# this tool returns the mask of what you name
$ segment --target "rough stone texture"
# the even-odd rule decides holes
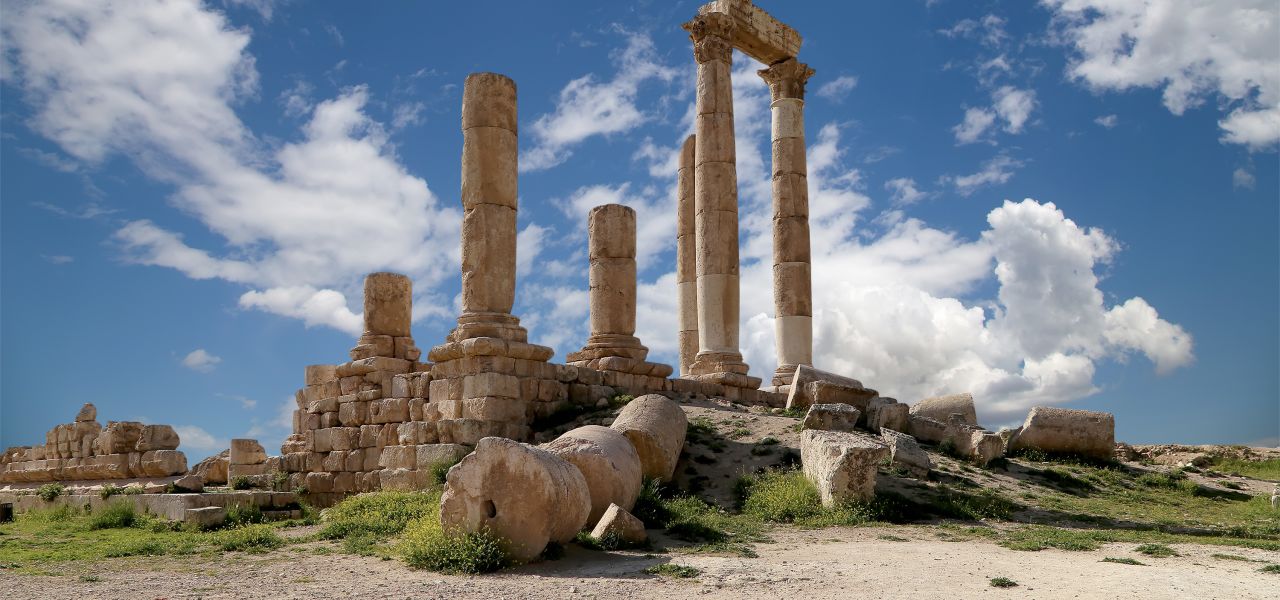
[[[679,337],[678,341],[680,376],[687,376],[698,351],[698,328],[696,246],[695,231],[695,159],[696,135],[690,135],[685,141],[682,148],[677,176],[677,270]]]
[[[930,418],[912,414],[908,414],[906,432],[919,441],[932,444],[940,443],[948,438],[947,424]]]
[[[258,441],[254,439],[232,439],[230,447],[230,453],[229,457],[231,465],[254,465],[264,463],[267,459],[267,455],[264,449]]]
[[[677,403],[661,395],[649,394],[634,399],[621,410],[610,427],[623,434],[631,441],[640,457],[643,475],[665,481],[670,481],[684,444],[687,426],[687,416]]]
[[[97,412],[95,406],[91,403],[85,403],[76,415],[75,422],[84,422],[95,421]]]
[[[227,508],[222,506],[207,506],[209,507],[191,508],[186,509],[184,514],[185,522],[189,523],[196,527],[203,529],[212,529],[222,525],[226,518]]]
[[[894,399],[890,398],[875,397],[868,401],[866,419],[866,427],[874,432],[886,428],[896,431],[902,431],[906,429],[910,406],[899,403]]]
[[[613,537],[627,544],[643,544],[647,539],[647,534],[644,523],[617,504],[610,504],[598,520],[591,533],[592,537],[600,541],[608,537]]]
[[[540,447],[567,461],[579,469],[587,482],[591,498],[591,511],[586,522],[595,524],[612,504],[629,511],[634,505],[642,483],[641,459],[636,449],[624,434],[610,428],[596,425],[587,425],[567,432],[554,441]]]
[[[749,0],[714,0],[699,7],[699,14],[722,13],[729,16],[735,24],[731,40],[735,47],[763,64],[770,65],[798,55],[803,40],[795,30],[774,18]]]
[[[855,429],[859,419],[860,411],[855,407],[845,404],[814,404],[809,407],[802,424],[802,429],[810,429],[830,431],[842,431],[849,432]]]
[[[364,282],[364,304],[363,321],[366,335],[397,336],[403,337],[410,336],[412,317],[412,280],[408,277],[397,273],[379,272],[366,275]]]
[[[917,479],[926,479],[932,465],[928,455],[918,444],[914,437],[894,430],[881,427],[880,432],[881,438],[889,448],[891,461],[907,470]]]
[[[951,443],[954,451],[957,455],[970,460],[980,466],[984,466],[992,460],[1004,455],[1005,442],[998,433],[986,431],[979,427],[967,424],[964,416],[958,413],[952,413],[949,417],[946,425],[945,440]]]
[[[591,507],[590,491],[582,473],[570,463],[547,451],[507,439],[490,437],[480,440],[475,450],[449,471],[441,502],[440,519],[446,531],[474,532],[487,528],[501,538],[514,559],[524,561],[535,559],[550,542],[567,543],[585,526]]]
[[[203,491],[204,487],[204,481],[199,475],[189,474],[172,481],[175,488],[180,491],[198,493]]]
[[[180,444],[180,438],[171,425],[145,425],[142,429],[138,441],[135,446],[136,451],[163,450],[176,450]]]
[[[878,465],[890,452],[888,446],[878,439],[859,433],[806,430],[801,433],[801,457],[805,475],[818,488],[824,506],[831,507],[847,500],[868,500],[874,496],[875,478]]]
[[[206,458],[197,464],[190,470],[191,474],[198,476],[207,484],[226,484],[228,481],[228,470],[230,450],[225,450],[217,454]]]
[[[972,395],[968,393],[960,393],[951,395],[929,398],[922,400],[910,407],[910,414],[930,418],[943,423],[947,422],[951,414],[960,414],[964,419],[964,423],[970,425],[978,425],[975,405]]]
[[[1111,413],[1050,407],[1033,407],[1020,430],[1009,441],[1009,451],[1032,448],[1047,452],[1080,454],[1101,459],[1111,458],[1115,450],[1114,417]]]
[[[813,368],[807,365],[798,365],[792,375],[787,404],[788,409],[803,409],[816,402],[811,394],[816,390],[825,390],[824,403],[848,403],[859,407],[864,413],[869,399],[878,395],[877,391],[866,388],[857,380]],[[828,385],[813,388],[810,384],[820,382]]]

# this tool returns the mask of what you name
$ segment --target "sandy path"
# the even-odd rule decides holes
[[[758,559],[681,554],[595,553],[572,546],[564,559],[479,577],[447,576],[408,569],[398,562],[336,554],[319,556],[306,547],[294,547],[261,556],[229,554],[207,561],[201,557],[119,559],[84,567],[70,564],[60,577],[0,574],[0,597],[7,598],[402,598],[539,598],[543,597],[654,598],[692,597],[769,599],[997,597],[1022,598],[1166,598],[1233,599],[1274,598],[1280,588],[1280,575],[1258,573],[1261,563],[1212,559],[1215,552],[1280,563],[1280,553],[1184,544],[1175,546],[1182,556],[1160,560],[1133,553],[1134,544],[1112,544],[1093,552],[1016,552],[985,541],[947,542],[936,540],[937,529],[919,527],[774,531],[775,542],[757,545]],[[694,579],[680,580],[642,574],[644,567],[667,561],[698,568],[703,572]],[[1005,576],[1021,584],[1007,591],[989,587],[990,578]],[[1134,557],[1149,567],[1098,562],[1105,557]],[[100,576],[101,582],[80,582],[79,575]],[[909,539],[905,542],[880,539],[883,534]]]

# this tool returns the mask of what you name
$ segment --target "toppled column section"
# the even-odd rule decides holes
[[[78,412],[74,422],[57,425],[46,433],[46,444],[10,448],[0,455],[0,483],[38,483],[58,481],[89,481],[113,479],[161,478],[187,472],[186,456],[177,449],[181,441],[175,430],[169,425],[151,425],[130,421],[109,421],[105,428],[96,421],[97,411],[93,404],[85,404]]]
[[[690,374],[690,368],[699,350],[695,221],[696,217],[695,204],[695,169],[696,135],[690,135],[684,142],[681,152],[677,180],[677,279],[679,324],[678,341],[680,376],[684,377]]]
[[[520,561],[527,561],[537,557],[550,542],[567,543],[584,527],[591,511],[591,497],[587,482],[577,467],[548,451],[507,439],[490,437],[480,440],[473,452],[449,470],[440,506],[440,520],[446,533],[475,532],[486,529],[502,539],[510,556]]]
[[[417,362],[421,353],[411,337],[412,309],[412,280],[404,275],[386,272],[368,274],[364,279],[363,316],[365,330],[350,353],[351,360],[360,360],[377,356],[394,358]]]
[[[567,364],[595,369],[667,378],[672,372],[671,366],[645,361],[649,350],[634,336],[636,325],[636,215],[634,210],[621,204],[609,204],[592,208],[589,214],[589,244],[590,320],[591,334],[582,350],[567,355]]]
[[[687,417],[677,403],[661,395],[649,394],[634,399],[625,406],[615,419],[611,427],[626,436],[634,446],[639,455],[644,476],[670,482],[684,444],[687,427]]]
[[[567,461],[577,467],[586,480],[590,492],[591,510],[587,524],[597,523],[610,506],[619,506],[625,511],[629,511],[634,505],[642,484],[641,459],[635,448],[625,435],[613,429],[597,425],[587,425],[567,432],[554,441],[540,447]]]
[[[1104,412],[1048,407],[1033,407],[1022,427],[1015,432],[1008,444],[1009,452],[1025,449],[1037,449],[1045,452],[1056,453],[1078,454],[1104,460],[1112,458],[1115,450],[1114,415]]]
[[[965,424],[977,426],[978,422],[974,400],[971,393],[961,393],[949,395],[927,398],[911,406],[910,414],[929,418],[944,423],[948,422],[952,414],[959,414]]]
[[[699,351],[687,378],[741,388],[758,389],[761,379],[750,376],[739,348],[739,255],[738,202],[731,74],[734,20],[725,13],[712,12],[699,15],[683,26],[691,34],[697,66],[695,165],[695,222],[697,285],[697,303],[699,319]]]
[[[806,82],[815,73],[809,66],[791,57],[757,72],[770,87],[772,124],[773,268],[775,341],[778,363],[772,382],[775,387],[790,384],[796,365],[812,365],[813,324],[807,172],[804,127],[804,94]]]
[[[786,408],[791,409],[803,409],[815,403],[837,403],[853,405],[865,414],[870,400],[878,396],[878,391],[864,387],[860,381],[847,377],[819,370],[807,365],[798,365],[794,370],[789,387]]]

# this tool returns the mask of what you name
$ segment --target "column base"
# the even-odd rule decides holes
[[[784,386],[789,386],[792,382],[797,365],[793,364],[780,365],[776,370],[771,381],[772,385],[777,387]]]
[[[700,352],[690,366],[686,379],[741,388],[758,389],[763,380],[748,375],[749,367],[742,359],[741,353],[736,352]]]
[[[512,341],[494,337],[477,337],[455,341],[448,341],[432,348],[427,357],[433,362],[437,363],[464,358],[487,356],[507,357],[516,359],[546,362],[554,355],[554,350],[549,347],[518,341]]]
[[[458,317],[458,326],[445,338],[449,342],[453,342],[476,338],[496,338],[516,342],[527,342],[527,330],[520,326],[518,318],[508,313],[488,312],[467,312]]]
[[[590,359],[572,360],[577,353],[569,354],[566,364],[601,371],[611,371],[653,377],[668,378],[673,372],[673,368],[668,365],[618,356],[608,356]]]

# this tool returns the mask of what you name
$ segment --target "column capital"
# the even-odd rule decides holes
[[[805,88],[807,80],[816,72],[806,64],[798,61],[793,57],[775,63],[768,68],[756,71],[769,86],[772,100],[777,100],[787,98],[804,99]]]
[[[690,33],[690,38],[694,45],[694,53],[696,62],[703,63],[713,60],[717,60],[731,64],[733,47],[732,38],[735,24],[732,18],[728,14],[717,12],[712,12],[694,17],[691,21],[683,24],[682,28]]]

